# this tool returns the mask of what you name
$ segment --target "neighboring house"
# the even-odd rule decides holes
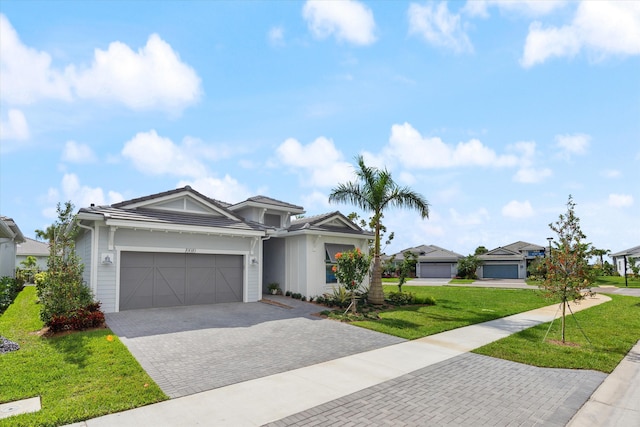
[[[25,241],[25,239],[21,231],[13,219],[4,216],[0,216],[0,277],[15,277],[16,257],[17,245]]]
[[[209,198],[187,186],[182,188],[122,202],[109,206],[93,206],[79,209],[78,218],[82,231],[76,241],[76,251],[85,265],[84,278],[102,305],[105,313],[131,309],[231,302],[252,302],[260,300],[269,283],[278,282],[283,291],[298,292],[306,296],[320,295],[331,288],[333,279],[329,273],[337,252],[357,247],[366,252],[371,236],[338,212],[307,218],[291,219],[304,213],[302,207],[261,196],[254,197],[233,205]]]
[[[625,276],[625,267],[626,269],[626,275],[632,273],[631,267],[631,263],[629,261],[630,258],[636,258],[639,260],[636,262],[640,262],[640,246],[636,246],[616,253],[610,254],[610,256],[613,260],[616,270],[621,276]]]
[[[421,245],[416,247],[406,249],[394,255],[396,262],[402,262],[404,259],[404,253],[409,251],[416,255],[417,259],[416,270],[416,277],[421,278],[452,278],[456,276],[458,260],[464,257],[463,255],[434,245]]]
[[[519,241],[506,246],[497,248],[480,255],[478,257],[482,262],[482,266],[479,268],[478,277],[482,279],[490,278],[523,279],[527,278],[527,268],[531,262],[537,258],[545,256],[545,247],[525,242]]]
[[[47,262],[49,254],[49,244],[25,237],[25,242],[17,244],[17,251],[15,265],[16,268],[23,268],[21,262],[26,260],[28,256],[32,256],[36,258],[36,268],[42,271],[47,269]]]

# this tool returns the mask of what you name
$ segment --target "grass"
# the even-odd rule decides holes
[[[404,291],[414,293],[418,296],[433,296],[436,300],[436,305],[430,306],[403,306],[385,311],[380,313],[380,320],[369,320],[353,322],[353,324],[369,329],[408,339],[414,339],[457,328],[487,321],[517,313],[545,306],[550,304],[549,300],[544,298],[538,290],[452,287],[421,287],[403,286]],[[385,292],[396,291],[395,287],[385,286]]]
[[[0,355],[0,403],[41,396],[42,410],[35,413],[18,415],[0,420],[0,426],[55,426],[72,423],[161,401],[168,398],[146,373],[127,349],[109,329],[80,332],[53,338],[46,338],[33,334],[44,326],[39,318],[39,309],[36,303],[35,287],[26,287],[18,296],[15,301],[0,318],[0,335],[19,344],[20,350]]]
[[[396,278],[390,277],[392,278],[382,278],[382,283],[395,284],[397,284],[399,280],[400,279]],[[407,278],[405,283],[409,282],[410,281],[414,279],[410,278]]]
[[[625,278],[621,276],[598,276],[593,286],[595,287],[600,286],[608,286],[625,287]],[[640,288],[640,279],[636,278],[632,278],[628,277],[627,282],[629,288]]]
[[[573,344],[569,346],[556,343],[560,340],[560,319],[554,322],[546,341],[542,340],[549,329],[549,322],[520,332],[475,350],[476,353],[542,367],[581,369],[590,369],[610,373],[619,363],[640,338],[640,298],[626,296],[610,295],[612,301],[575,313],[575,318],[566,316],[566,341]],[[579,328],[578,323],[589,339],[589,343]]]
[[[470,284],[476,281],[475,279],[458,279],[454,278],[449,281],[450,284]]]

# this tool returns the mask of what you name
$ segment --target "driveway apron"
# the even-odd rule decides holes
[[[399,343],[406,340],[314,316],[321,309],[316,305],[286,298],[269,296],[271,300],[280,302],[288,306],[263,303],[234,303],[124,311],[105,315],[107,324],[127,347],[146,371],[168,396],[175,398],[287,371]]]

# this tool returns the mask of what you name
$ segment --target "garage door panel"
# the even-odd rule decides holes
[[[203,304],[211,304],[216,302],[215,285],[215,269],[212,265],[211,267],[192,267],[189,269],[186,300],[186,305]]]
[[[242,270],[237,268],[222,267],[224,268],[216,268],[216,302],[242,302]]]
[[[483,266],[483,278],[495,278],[514,279],[518,279],[518,264],[504,264],[502,265],[487,265]]]
[[[186,284],[184,260],[182,262],[183,266],[173,267],[158,267],[158,260],[156,260],[156,267],[154,289],[154,307],[167,307],[181,305],[185,305],[185,290]],[[162,265],[166,265],[163,261],[161,258]]]
[[[189,254],[166,253],[122,252],[121,257],[120,284],[120,310],[143,308],[176,306],[228,302],[243,302],[244,256],[238,255]]]
[[[121,271],[121,280],[120,303],[121,309],[133,309],[148,308],[152,307],[153,287],[153,267],[123,267]]]
[[[451,278],[451,265],[447,263],[420,263],[420,278]]]

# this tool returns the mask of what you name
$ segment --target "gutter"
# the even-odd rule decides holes
[[[97,277],[98,255],[98,242],[95,235],[95,229],[84,225],[79,222],[76,224],[81,228],[89,230],[91,233],[91,250],[92,258],[91,262],[90,283],[90,288],[94,294],[95,298],[97,291]]]

